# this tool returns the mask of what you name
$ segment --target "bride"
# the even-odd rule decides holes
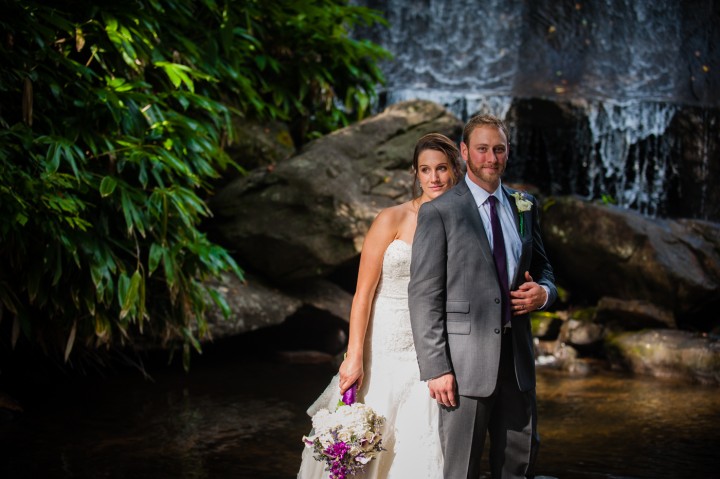
[[[442,477],[443,463],[438,428],[438,406],[430,396],[425,384],[420,381],[409,316],[407,291],[410,269],[411,245],[417,223],[417,212],[421,204],[436,198],[456,184],[461,177],[458,148],[448,137],[432,132],[417,140],[413,158],[416,191],[418,184],[422,192],[413,191],[414,200],[382,210],[375,219],[366,236],[361,255],[357,285],[351,309],[348,347],[345,359],[327,389],[307,411],[311,416],[321,408],[334,410],[342,393],[358,383],[358,399],[386,418],[383,434],[383,450],[367,465],[364,472],[353,477],[360,479],[438,479]],[[311,449],[304,448],[298,479],[323,479],[329,477],[323,463],[315,460]]]

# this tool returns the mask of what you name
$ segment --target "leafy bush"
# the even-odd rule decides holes
[[[203,280],[227,270],[243,273],[227,251],[209,241],[198,225],[210,212],[202,198],[212,192],[212,180],[228,165],[239,168],[222,149],[232,139],[231,116],[241,115],[299,121],[308,135],[323,133],[362,116],[382,78],[374,63],[386,53],[373,44],[349,38],[348,29],[357,22],[381,21],[372,11],[347,5],[341,0],[287,1],[140,0],[108,3],[101,8],[77,2],[1,1],[0,102],[0,315],[11,316],[10,340],[13,346],[22,338],[68,360],[77,349],[94,350],[132,343],[143,337],[169,345],[182,344],[185,367],[207,329],[204,313],[211,297],[227,313],[227,306],[215,291],[206,287]]]

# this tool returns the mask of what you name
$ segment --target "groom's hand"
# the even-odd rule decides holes
[[[455,378],[453,373],[447,373],[443,375],[428,381],[428,386],[431,397],[437,401],[440,404],[447,407],[454,407],[457,405],[456,398],[456,387]]]
[[[525,278],[526,282],[520,285],[518,289],[510,292],[511,300],[511,309],[514,316],[525,314],[540,308],[547,302],[547,291],[539,284],[534,281],[528,271],[525,271]]]

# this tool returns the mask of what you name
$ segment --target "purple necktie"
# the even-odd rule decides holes
[[[511,321],[510,304],[510,299],[508,281],[508,276],[504,238],[496,207],[498,200],[495,196],[490,196],[488,200],[490,204],[490,215],[493,239],[493,256],[502,293],[502,326],[506,326]]]

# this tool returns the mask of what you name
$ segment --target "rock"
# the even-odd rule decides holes
[[[553,356],[556,349],[558,343],[556,339],[550,340],[545,340],[534,338],[535,354],[537,358],[542,357]]]
[[[24,409],[18,401],[8,394],[0,390],[0,423],[7,422],[12,420],[23,413]]]
[[[353,295],[328,280],[318,278],[300,282],[289,287],[285,291],[290,295],[302,301],[304,305],[309,305],[329,313],[348,322],[352,303]]]
[[[233,119],[234,139],[225,149],[229,157],[245,170],[274,165],[291,157],[296,151],[289,129],[286,124],[278,121],[252,121],[235,115]],[[223,175],[221,180],[215,184],[216,188],[227,183],[241,175],[233,168],[229,168]]]
[[[540,355],[536,360],[536,365],[541,366],[548,367],[566,372],[573,375],[586,375],[592,372],[593,370],[589,362],[583,358],[580,358],[577,350],[573,347],[563,342],[557,340],[553,342],[547,342],[542,345],[540,343],[536,345],[538,352],[544,351],[548,354]]]
[[[660,307],[646,301],[632,300],[624,300],[616,298],[602,297],[598,303],[596,310],[596,321],[616,327],[623,330],[636,330],[650,328],[658,328],[665,327],[673,329],[677,327],[673,312]]]
[[[664,330],[649,330],[638,332],[626,332],[608,340],[606,347],[615,363],[625,367],[636,373],[647,374],[657,377],[690,380],[706,384],[720,385],[720,340],[700,334],[683,331],[662,329]]]
[[[558,197],[546,202],[542,225],[546,249],[556,272],[556,278],[560,284],[572,284],[575,297],[582,293],[589,299],[596,300],[603,296],[648,302],[672,312],[680,326],[692,325],[709,330],[708,319],[715,317],[708,314],[720,307],[720,224],[696,220],[664,220],[648,218],[636,212],[602,204],[587,202],[575,197]]]
[[[296,153],[296,148],[293,142],[288,126],[280,121],[269,121],[251,120],[234,115],[233,120],[234,139],[225,146],[225,151],[235,165],[230,164],[219,171],[220,177],[210,180],[213,191],[218,191],[244,175],[248,171],[260,168],[273,169],[277,163],[288,159]],[[212,196],[202,198],[208,202]]]
[[[272,342],[275,348],[282,351],[297,351],[308,350],[319,351],[334,355],[344,352],[347,345],[349,330],[349,324],[346,319],[342,319],[329,313],[310,306],[306,305],[276,328],[276,339]]]
[[[604,327],[594,322],[582,321],[571,319],[563,323],[560,334],[559,340],[573,347],[576,351],[582,355],[595,355],[601,352],[603,340]]]
[[[296,284],[281,291],[255,275],[248,275],[242,282],[233,274],[223,274],[221,280],[212,280],[208,284],[215,287],[228,304],[231,314],[226,320],[219,307],[212,307],[208,313],[208,335],[205,340],[216,340],[262,330],[263,334],[254,335],[258,343],[264,343],[263,348],[277,350],[303,350],[322,351],[335,356],[347,343],[349,314],[353,296],[330,282],[322,279],[311,280]]]
[[[555,340],[558,336],[564,320],[559,317],[558,313],[551,313],[543,311],[540,311],[531,313],[531,318],[532,332],[533,336],[541,340]]]
[[[221,189],[208,203],[215,217],[208,226],[220,244],[228,248],[242,267],[261,273],[276,284],[286,284],[305,279],[325,276],[358,255],[367,229],[380,209],[409,199],[412,182],[410,170],[414,145],[418,138],[427,132],[440,132],[457,139],[462,129],[462,122],[439,105],[425,101],[413,101],[396,104],[377,115],[309,143],[299,154],[277,164],[274,168],[258,168]]]
[[[224,273],[221,280],[211,280],[209,284],[215,287],[228,304],[231,311],[230,315],[226,320],[219,307],[214,307],[209,310],[207,317],[210,334],[208,339],[217,339],[280,324],[302,307],[302,301],[276,289],[254,275],[246,275],[245,281],[240,281],[234,274]]]
[[[690,216],[687,212],[700,212],[698,216],[715,221],[720,220],[720,188],[709,186],[717,183],[717,178],[720,178],[720,162],[711,160],[720,158],[720,135],[717,134],[720,123],[720,109],[695,107],[686,105],[679,109],[665,134],[673,139],[676,145],[674,153],[679,160],[681,174],[673,174],[673,183],[668,204],[668,216]]]

